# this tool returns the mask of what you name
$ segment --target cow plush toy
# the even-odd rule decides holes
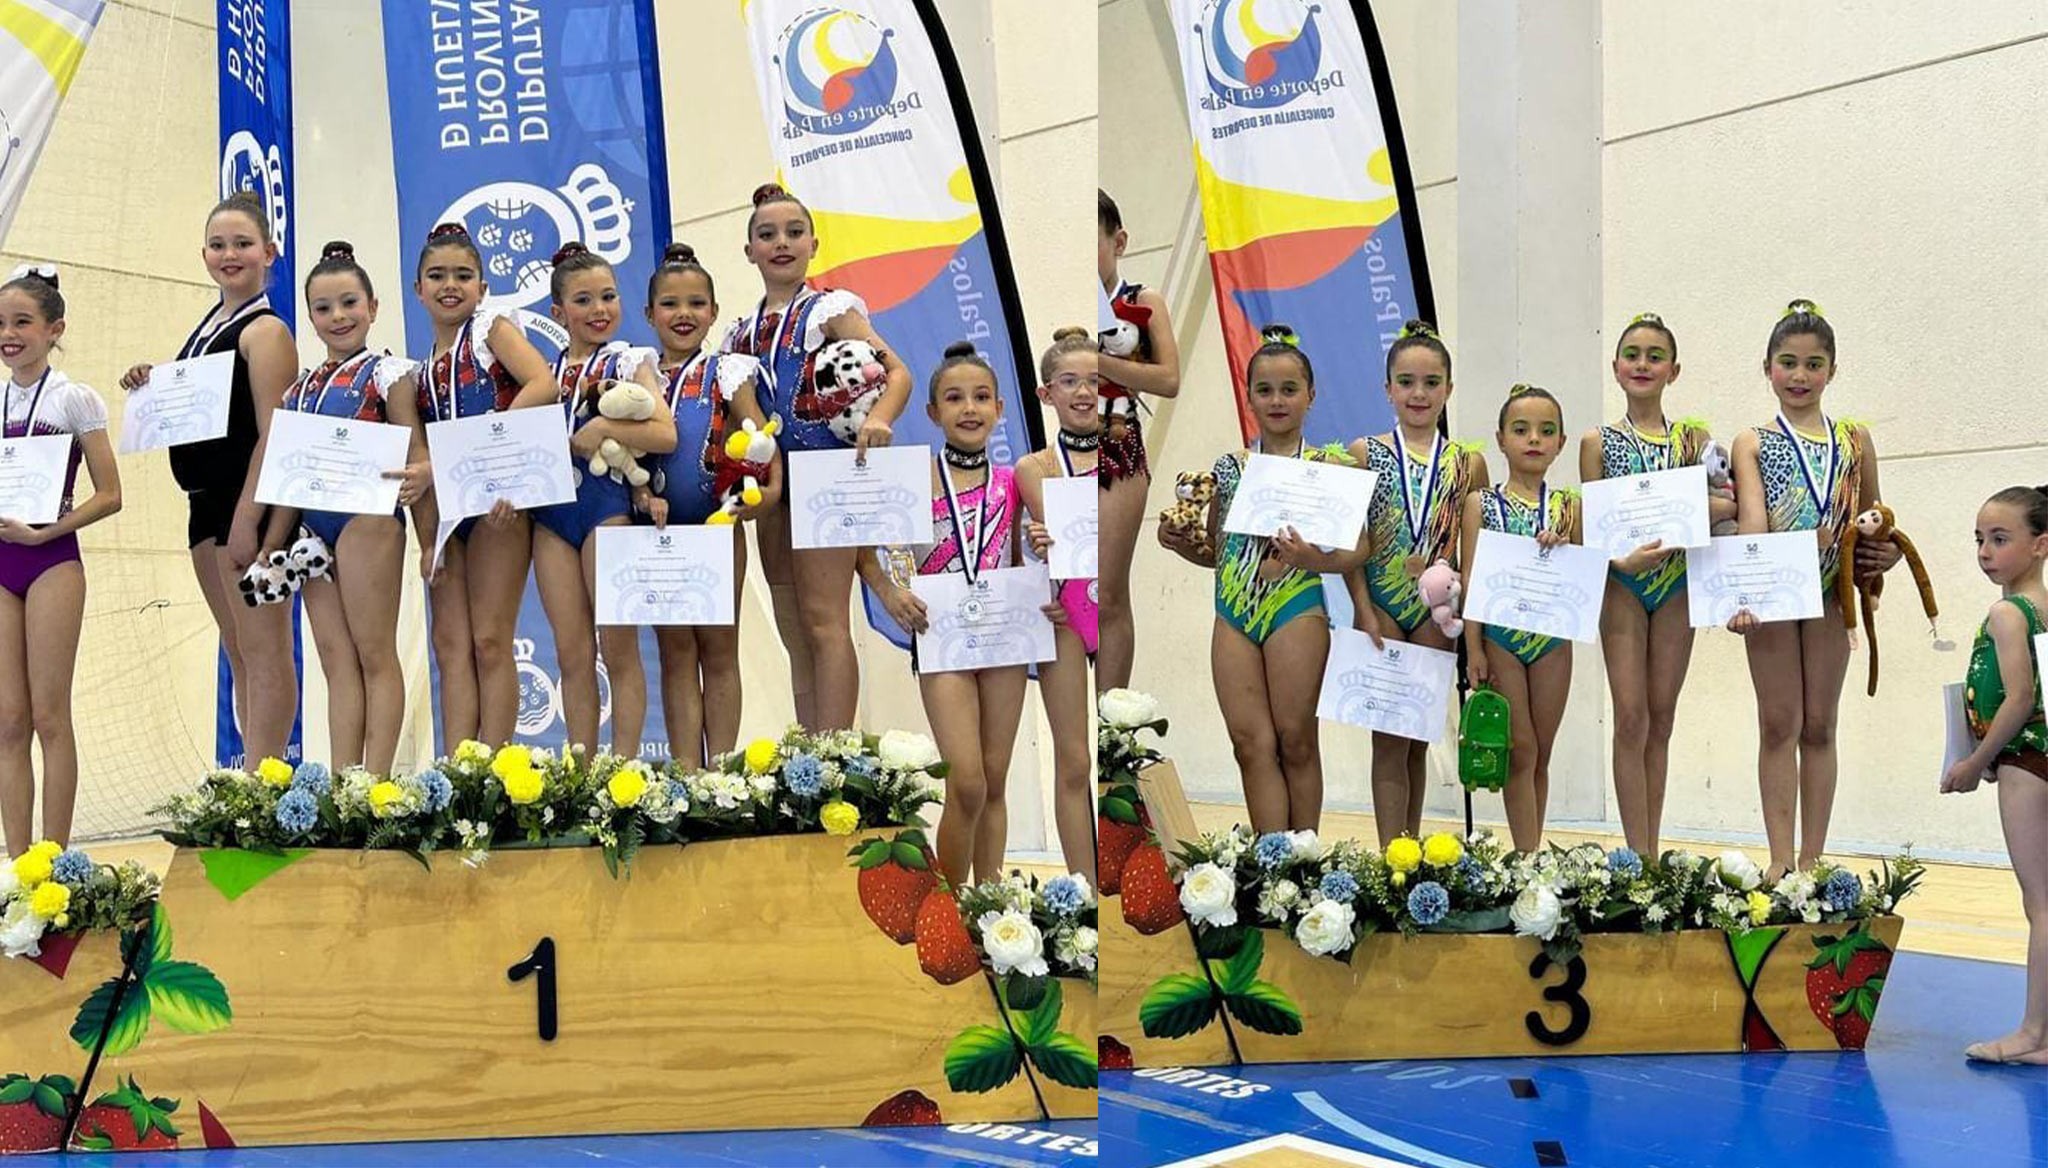
[[[887,373],[879,352],[868,342],[858,339],[845,339],[829,342],[815,355],[810,383],[798,395],[794,405],[799,417],[826,420],[833,434],[846,444],[853,445],[868,415],[887,385]]]

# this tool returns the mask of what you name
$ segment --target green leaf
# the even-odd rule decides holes
[[[149,1027],[151,1010],[149,995],[138,985],[131,985],[109,1030],[102,1052],[102,1057],[115,1057],[133,1050],[143,1040]],[[74,1037],[78,1034],[74,1026]]]
[[[11,1078],[4,1087],[0,1087],[0,1106],[12,1105],[27,1101],[32,1097],[38,1085],[35,1081],[30,1080],[25,1077]]]
[[[949,1043],[945,1056],[945,1071],[949,1086],[957,1092],[980,1093],[996,1089],[1015,1077],[1022,1065],[1022,1055],[1016,1042],[1006,1030],[991,1025],[974,1025],[965,1029]]]
[[[1178,1038],[1200,1031],[1214,1018],[1217,1005],[1215,994],[1206,978],[1194,974],[1177,973],[1164,976],[1147,991],[1140,1005],[1141,1029],[1146,1036],[1157,1038]]]
[[[1069,1034],[1059,1033],[1051,1036],[1043,1043],[1029,1045],[1028,1052],[1031,1062],[1047,1077],[1058,1083],[1075,1089],[1094,1090],[1098,1085],[1098,1068],[1096,1051]]]
[[[153,966],[143,983],[152,1010],[170,1029],[189,1034],[202,1034],[226,1028],[233,1017],[226,991],[214,974],[203,966],[186,961],[168,961]]]
[[[100,1033],[106,1022],[108,1011],[122,977],[118,975],[95,988],[81,1005],[70,1031],[71,1037],[83,1049],[89,1052],[94,1049],[99,1040]]]
[[[1062,1010],[1063,991],[1057,980],[1050,977],[1035,979],[1045,983],[1039,992],[1039,1001],[1020,1016],[1020,1036],[1027,1047],[1040,1045],[1050,1040],[1057,1030]]]
[[[890,853],[896,861],[904,867],[916,870],[929,870],[929,865],[922,850],[908,843],[899,841],[890,846]]]
[[[1242,993],[1226,994],[1225,1001],[1232,1015],[1249,1027],[1264,1033],[1279,1035],[1297,1035],[1303,1032],[1303,1024],[1299,1009],[1283,991],[1273,984],[1265,981],[1255,981]]]
[[[159,900],[154,909],[151,925],[151,963],[167,960],[172,954],[173,933],[163,904]]]
[[[1134,807],[1128,800],[1113,796],[1104,796],[1099,799],[1099,813],[1113,822],[1130,825],[1136,825],[1141,822]]]
[[[1049,976],[1032,977],[1013,970],[1002,979],[1003,1001],[1013,1011],[1021,1013],[1031,1011],[1040,1005],[1046,995],[1047,985],[1051,980]]]
[[[870,842],[862,850],[856,865],[860,869],[867,870],[879,867],[889,859],[891,854],[891,845],[886,841],[878,839]]]
[[[1219,966],[1218,982],[1226,995],[1247,993],[1254,983],[1263,958],[1263,931],[1256,928],[1250,928],[1245,931],[1243,940],[1237,951]]]
[[[60,1095],[69,1096],[77,1094],[78,1090],[76,1082],[67,1076],[56,1074],[42,1076],[41,1082],[58,1091]]]
[[[38,1083],[33,1087],[32,1094],[36,1106],[46,1114],[60,1116],[64,1114],[65,1100],[61,1094],[46,1084]]]
[[[1251,928],[1243,923],[1229,926],[1197,926],[1196,931],[1196,954],[1203,959],[1222,961],[1237,953],[1243,943],[1243,934]]]

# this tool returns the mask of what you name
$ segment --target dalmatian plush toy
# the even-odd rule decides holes
[[[250,565],[239,582],[244,602],[251,607],[282,602],[289,599],[297,589],[297,581],[289,553],[281,549],[260,557]]]
[[[886,369],[875,347],[861,339],[840,339],[827,344],[816,353],[809,392],[801,396],[796,404],[800,416],[826,419],[833,434],[843,442],[852,446],[873,405],[878,401],[887,383]]]

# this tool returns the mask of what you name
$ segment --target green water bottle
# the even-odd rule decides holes
[[[1490,687],[1483,685],[1469,694],[1462,710],[1459,734],[1459,779],[1468,790],[1500,791],[1509,778],[1512,729],[1510,707],[1505,697]]]

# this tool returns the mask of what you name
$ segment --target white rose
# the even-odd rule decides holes
[[[0,904],[3,904],[20,890],[20,882],[13,870],[12,865],[4,856],[0,856]]]
[[[0,953],[8,957],[35,957],[40,955],[40,941],[45,929],[45,923],[30,910],[26,898],[11,903],[4,916],[0,916]]]
[[[894,730],[885,733],[879,741],[878,752],[882,765],[890,770],[909,771],[923,770],[939,763],[941,759],[935,743],[924,735],[906,731]]]
[[[1098,699],[1098,715],[1105,724],[1115,728],[1128,729],[1151,724],[1159,719],[1159,703],[1151,695],[1125,688],[1117,688],[1103,693]]]
[[[1295,859],[1310,861],[1318,860],[1322,854],[1322,845],[1313,829],[1287,833]]]
[[[1232,875],[1214,864],[1205,862],[1197,865],[1187,871],[1183,878],[1180,895],[1181,904],[1190,917],[1198,922],[1219,926],[1234,925],[1238,919],[1235,905],[1236,889]]]
[[[1297,941],[1305,951],[1317,955],[1333,954],[1349,948],[1353,943],[1352,927],[1356,916],[1351,905],[1324,900],[1310,910],[1297,925],[1295,936]]]
[[[1736,850],[1728,850],[1719,855],[1718,866],[1723,882],[1745,893],[1759,887],[1762,881],[1762,873],[1754,861],[1744,853]]]
[[[1099,941],[1097,930],[1091,927],[1083,926],[1075,930],[1073,936],[1074,947],[1077,952],[1084,955],[1092,955],[1097,952]]]
[[[1546,941],[1553,938],[1561,922],[1564,907],[1558,896],[1548,888],[1539,885],[1527,888],[1517,897],[1510,910],[1510,918],[1518,935],[1533,936]]]
[[[1013,911],[984,913],[978,922],[984,948],[997,975],[1004,975],[1014,970],[1029,976],[1043,976],[1050,971],[1043,955],[1043,939],[1040,932],[1027,916]]]

